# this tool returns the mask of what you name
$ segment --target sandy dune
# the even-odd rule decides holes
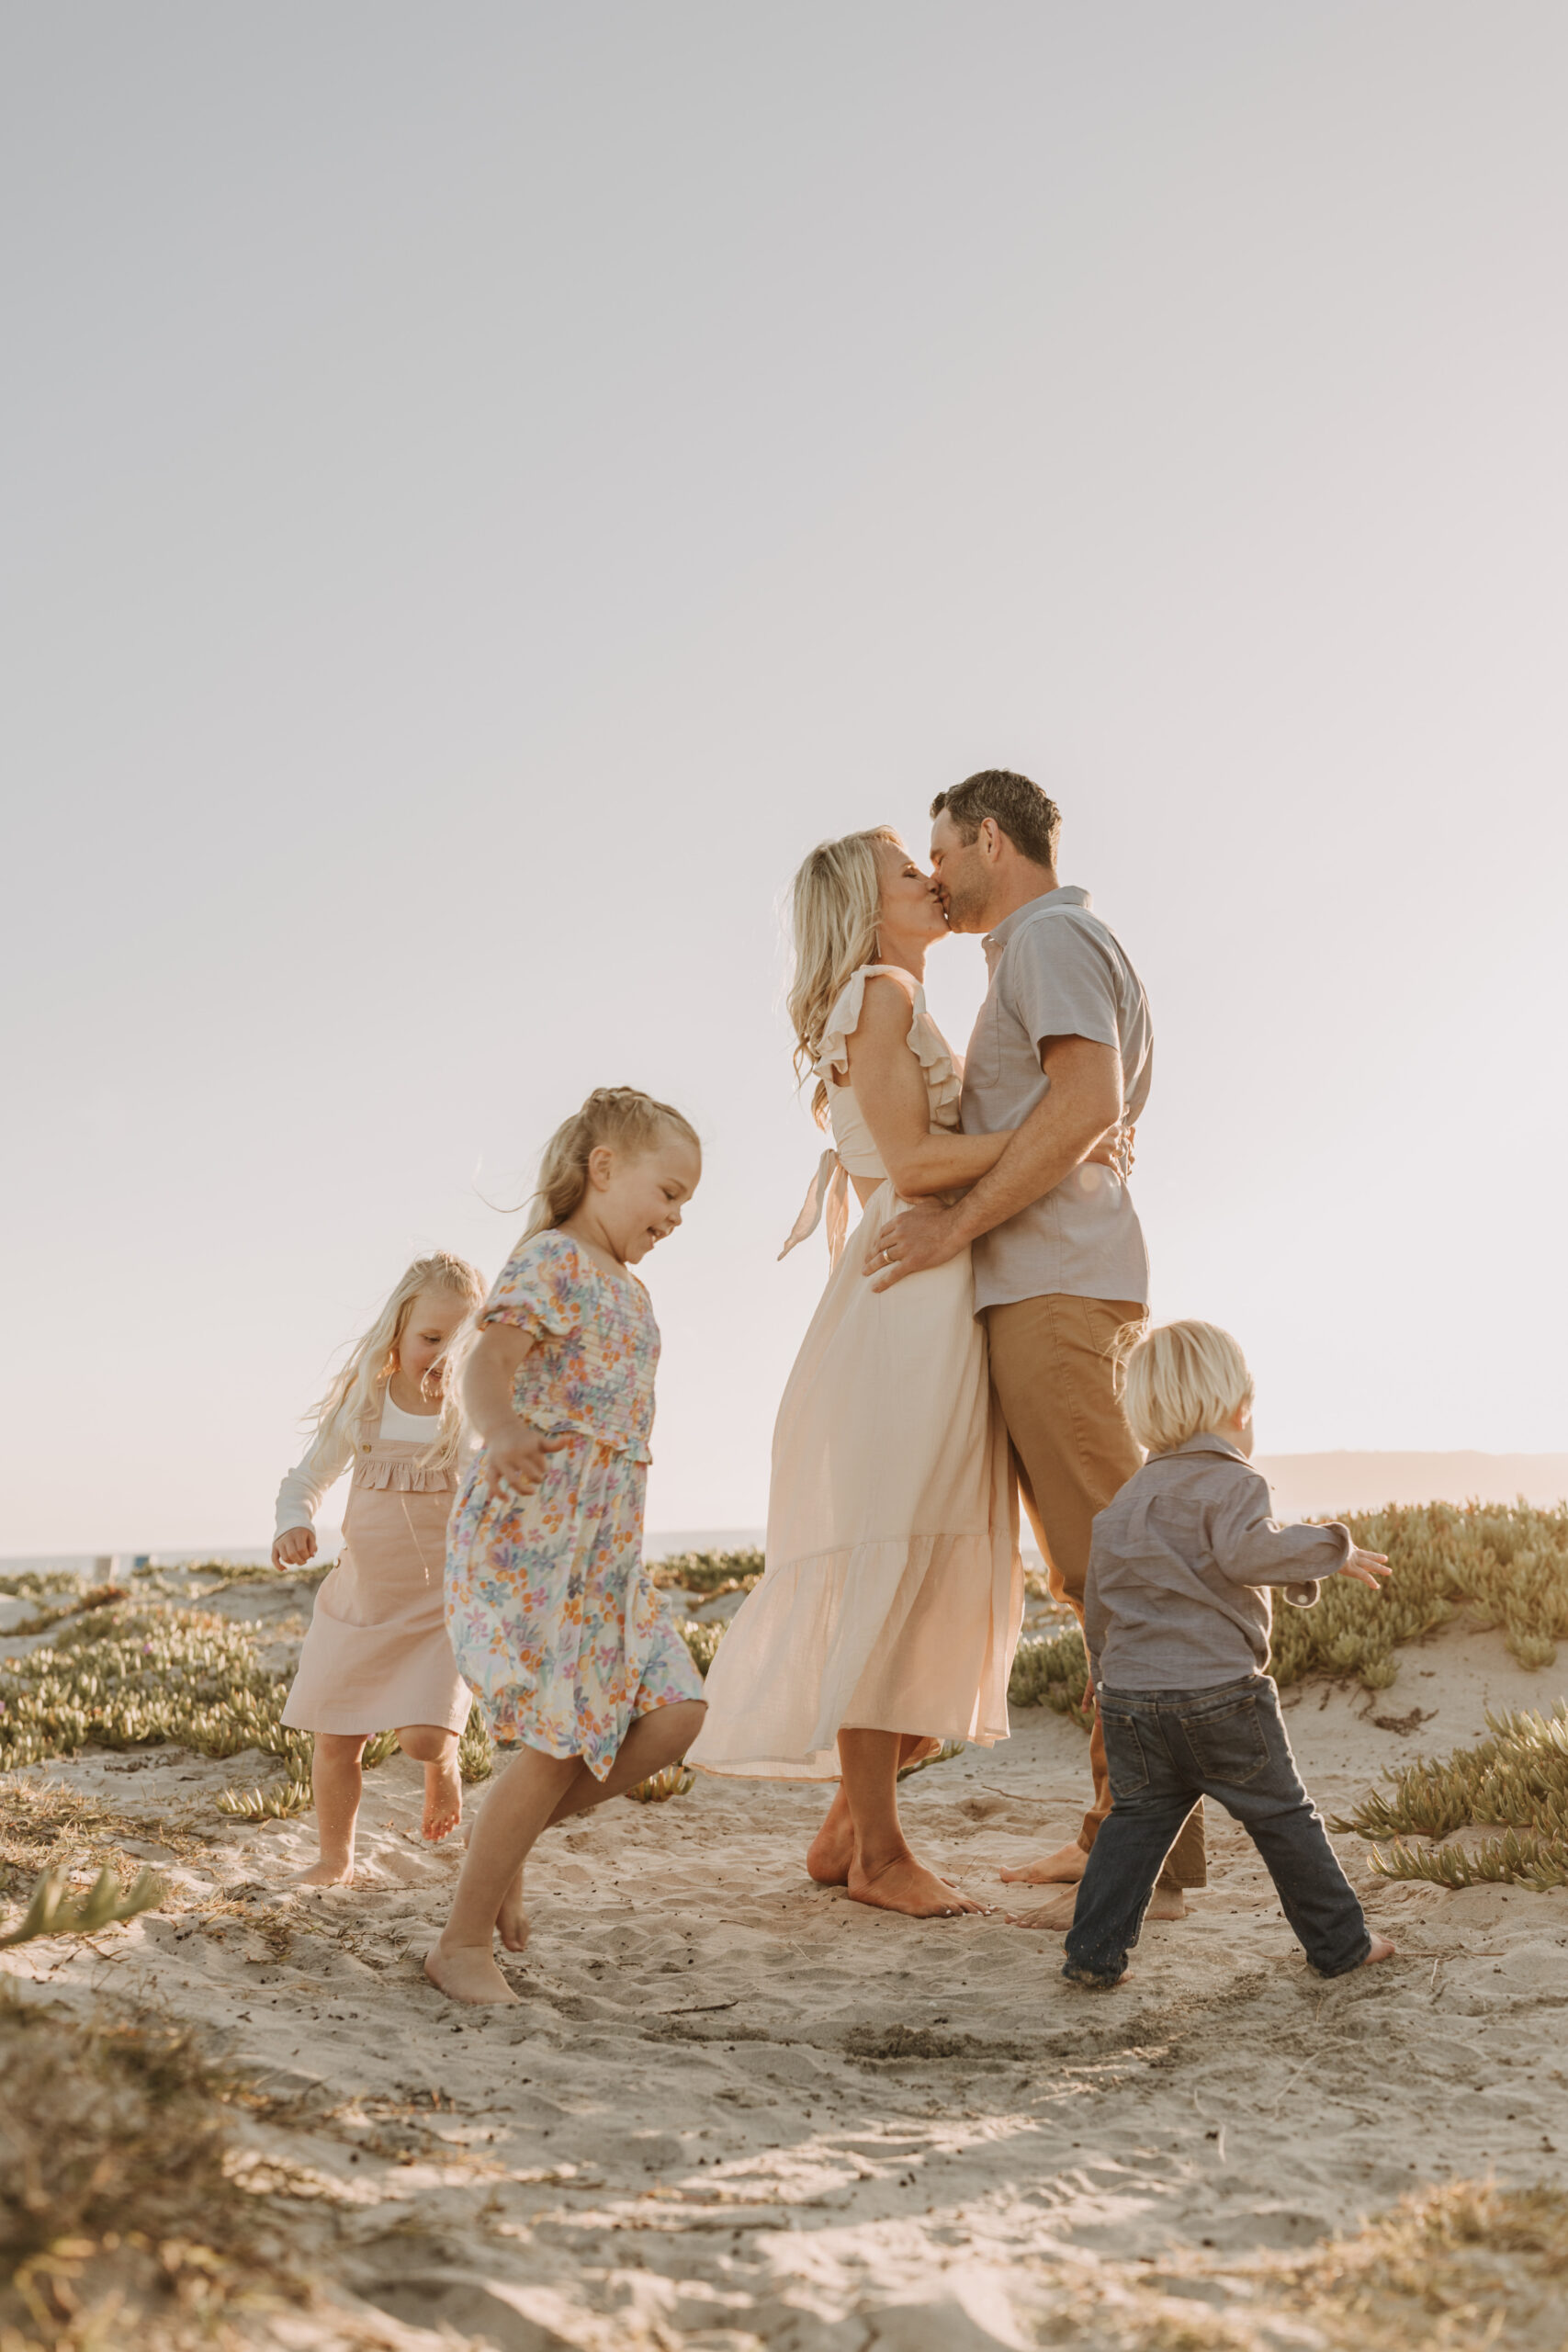
[[[176,1905],[83,1948],[59,1941],[7,1956],[28,1994],[149,2001],[209,2024],[217,2045],[291,2105],[266,2132],[332,2190],[333,2231],[302,2221],[301,2248],[386,2344],[553,2346],[931,2352],[1055,2341],[1144,2345],[1158,2314],[1232,2316],[1215,2343],[1308,2346],[1325,2339],[1267,2303],[1247,2257],[1346,2231],[1420,2185],[1461,2177],[1562,2184],[1568,2165],[1568,1894],[1387,1886],[1353,1838],[1337,1842],[1400,1960],[1325,1986],[1307,1973],[1246,1838],[1213,1820],[1213,1882],[1187,1922],[1148,1929],[1125,1988],[1093,1996],[1060,1982],[1060,1940],[989,1918],[909,1925],[812,1888],[800,1867],[820,1792],[706,1781],[664,1806],[615,1805],[546,1840],[531,1876],[536,1930],[512,2012],[457,2013],[424,1984],[418,1962],[441,1915],[458,1857],[418,1844],[419,1775],[400,1758],[369,1780],[362,1884],[304,1895],[282,1883],[313,1851],[310,1822],[225,1828],[205,1800],[246,1770],[157,1751],[84,1758],[40,1774],[165,1816],[186,1800],[209,1843],[169,1869]],[[1479,1734],[1485,1704],[1550,1703],[1556,1678],[1522,1673],[1485,1634],[1403,1651],[1398,1682],[1372,1699],[1308,1687],[1287,1716],[1305,1775],[1326,1812],[1351,1803],[1384,1766]],[[1001,1902],[997,1869],[1071,1833],[1086,1780],[1083,1735],[1055,1714],[1025,1713],[1007,1747],[966,1755],[905,1784],[916,1841],[970,1892]],[[258,2340],[303,2346],[351,2340],[324,2312],[268,2323]]]

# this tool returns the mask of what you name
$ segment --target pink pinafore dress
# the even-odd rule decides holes
[[[455,1484],[451,1472],[422,1464],[423,1443],[377,1435],[357,1446],[344,1522],[344,1543],[341,1559],[318,1589],[313,1615],[282,1720],[290,1726],[320,1733],[353,1736],[423,1724],[460,1733],[468,1720],[471,1696],[458,1671],[446,1628],[443,1590],[446,1532]]]

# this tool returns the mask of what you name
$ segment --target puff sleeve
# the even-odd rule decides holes
[[[535,1235],[520,1244],[498,1276],[476,1320],[480,1330],[501,1323],[514,1326],[536,1341],[567,1337],[577,1326],[579,1317],[571,1300],[570,1271],[574,1254],[553,1230]]]

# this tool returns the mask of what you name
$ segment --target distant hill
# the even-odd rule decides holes
[[[1287,1517],[1369,1510],[1388,1503],[1416,1503],[1440,1499],[1512,1503],[1521,1496],[1530,1504],[1544,1509],[1568,1498],[1568,1453],[1495,1454],[1474,1451],[1387,1453],[1344,1451],[1315,1453],[1258,1455],[1256,1463],[1273,1487],[1277,1512]]]
[[[1480,1452],[1345,1452],[1258,1455],[1256,1463],[1273,1487],[1276,1510],[1281,1517],[1325,1517],[1342,1510],[1369,1510],[1388,1503],[1420,1503],[1437,1500],[1512,1503],[1519,1498],[1540,1509],[1568,1500],[1568,1453],[1497,1454]],[[762,1544],[761,1527],[649,1532],[646,1548],[649,1559],[685,1550],[732,1549]],[[1032,1538],[1025,1523],[1022,1546],[1033,1557]]]

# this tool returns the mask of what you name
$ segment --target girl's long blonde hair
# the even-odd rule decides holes
[[[793,975],[785,1001],[796,1040],[793,1057],[799,1084],[803,1087],[818,1059],[829,1014],[855,969],[876,959],[881,889],[875,849],[884,842],[902,852],[903,841],[891,827],[880,826],[819,844],[804,861],[794,877],[791,899]],[[810,1107],[818,1125],[825,1125],[829,1096],[826,1083],[819,1080]]]
[[[588,1161],[593,1150],[603,1146],[638,1156],[654,1148],[664,1133],[673,1132],[701,1152],[701,1141],[691,1123],[676,1108],[629,1087],[594,1089],[580,1108],[555,1131],[543,1150],[531,1212],[520,1241],[562,1225],[579,1207],[588,1186]]]
[[[412,1262],[399,1281],[373,1326],[354,1349],[315,1408],[317,1443],[344,1438],[356,1451],[374,1442],[387,1383],[396,1368],[399,1347],[419,1294],[429,1287],[447,1290],[468,1301],[468,1323],[485,1295],[484,1280],[474,1267],[450,1252],[439,1251]],[[441,1407],[435,1435],[420,1463],[426,1468],[456,1468],[463,1450],[464,1424],[454,1358],[465,1330],[461,1326],[434,1371],[439,1377]]]

